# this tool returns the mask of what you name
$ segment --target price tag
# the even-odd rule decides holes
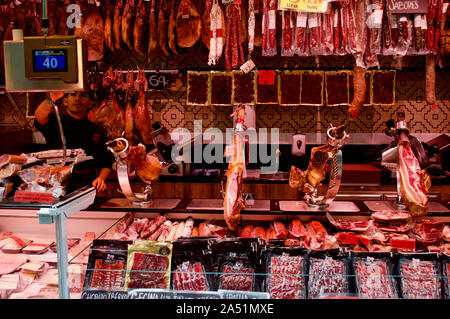
[[[170,76],[166,74],[153,72],[154,73],[147,73],[146,75],[148,83],[148,89],[151,90],[170,90],[171,86],[171,81],[169,77]]]
[[[254,292],[239,291],[229,290],[223,290],[219,289],[218,291],[220,294],[222,298],[220,299],[270,299],[269,294],[270,293]]]
[[[128,295],[128,293],[124,291],[108,291],[88,290],[84,290],[81,295],[81,299],[127,299]]]
[[[16,201],[29,202],[50,203],[53,201],[53,197],[52,193],[40,192],[15,191],[14,200]]]
[[[245,73],[246,73],[246,74],[252,70],[255,66],[254,62],[250,59],[249,60],[242,65],[241,65],[240,69]]]
[[[259,70],[258,73],[258,84],[263,85],[274,85],[275,83],[275,71],[273,70]]]
[[[309,12],[323,12],[321,13],[327,12],[330,4],[328,0],[280,0],[278,9],[283,10],[295,10]]]
[[[412,13],[427,13],[428,11],[428,1],[426,0],[418,0],[414,1],[406,0],[387,0],[386,3],[390,12],[393,13],[403,13],[407,14]]]

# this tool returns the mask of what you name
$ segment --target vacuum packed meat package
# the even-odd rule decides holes
[[[450,278],[449,280],[450,274],[450,255],[446,254],[443,254],[443,271],[444,291],[444,298],[449,299],[450,299]]]
[[[88,265],[86,271],[84,286],[84,290],[100,290],[104,291],[123,290],[125,285],[125,276],[127,264],[128,245],[133,243],[131,241],[115,240],[95,240],[89,254]]]
[[[307,266],[307,251],[304,247],[294,246],[285,247],[269,246],[266,259],[267,280],[266,278],[267,291],[270,295],[270,299],[306,299],[306,282],[305,277]]]
[[[349,266],[348,253],[341,249],[329,249],[331,250],[313,251],[309,252],[309,270],[307,290],[308,298],[313,299],[329,296],[341,296],[349,293]]]
[[[394,268],[392,260],[392,254],[388,252],[351,252],[352,265],[355,276],[356,288],[359,297],[365,299],[394,299],[398,298],[398,294],[395,281],[393,275]]]
[[[211,246],[213,257],[212,271],[216,273],[214,277],[214,289],[236,290],[259,291],[263,284],[264,279],[262,275],[251,275],[257,273],[262,273],[260,258],[262,249],[265,244],[265,240],[260,238],[224,238],[213,243]],[[235,287],[235,289],[230,288]]]
[[[141,240],[136,240],[134,244],[128,246],[127,269],[125,285],[125,289],[144,288],[149,288],[170,289],[170,276],[172,253],[172,243],[164,242]]]
[[[219,277],[219,289],[226,290],[251,291],[256,291],[256,280],[255,276],[256,270],[254,266],[250,262],[237,260],[233,261],[224,259],[223,262],[219,268],[220,272]]]
[[[403,253],[399,255],[398,270],[400,277],[400,291],[404,299],[441,299],[441,273],[439,255],[435,253]]]
[[[202,291],[207,291],[212,290],[212,275],[211,277],[212,257],[211,244],[217,239],[213,237],[209,237],[207,238],[192,238],[180,239],[173,243],[172,276],[172,289],[177,290]]]

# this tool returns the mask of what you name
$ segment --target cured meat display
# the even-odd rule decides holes
[[[177,290],[202,291],[212,290],[212,277],[210,273],[212,264],[212,256],[211,245],[215,240],[214,238],[184,239],[180,239],[174,242],[173,247],[172,284],[173,288]]]
[[[242,45],[241,22],[241,16],[243,13],[240,6],[236,4],[232,3],[232,4],[227,5],[225,13],[226,19],[226,25],[228,26],[226,29],[225,52],[225,65],[226,71],[230,71],[239,67],[244,63],[244,57]]]
[[[326,216],[329,222],[338,229],[348,231],[363,232],[367,231],[371,224],[369,220],[355,220],[341,219],[337,219],[333,218],[327,211]]]
[[[151,288],[170,289],[170,273],[171,267],[172,245],[171,243],[136,240],[133,245],[128,246],[127,272],[125,285],[126,289],[137,288]]]
[[[440,275],[441,272],[438,260],[438,255],[429,253],[431,254],[414,255],[416,254],[405,255],[401,255],[398,263],[400,279],[400,289],[403,299],[439,299],[442,297],[442,293]]]
[[[324,296],[343,295],[349,292],[349,278],[347,274],[349,270],[348,254],[338,249],[332,250],[314,251],[309,254],[308,297],[310,299],[314,299],[324,297]]]
[[[227,181],[225,190],[224,205],[224,218],[230,230],[235,230],[240,220],[240,210],[245,207],[243,198],[242,197],[242,190],[243,172],[245,168],[244,149],[243,139],[239,134],[234,134],[233,139],[233,154],[229,162],[227,174]]]
[[[356,277],[356,281],[357,291],[360,298],[369,299],[389,299],[398,298],[398,294],[396,288],[396,284],[393,276],[394,272],[392,260],[392,256],[388,253],[371,253],[373,254],[352,252],[352,261],[353,267]]]
[[[97,61],[102,59],[104,55],[104,43],[105,39],[104,28],[104,23],[99,10],[96,5],[87,4],[83,12],[83,16],[81,20],[81,28],[75,29],[74,35],[80,37],[86,41],[88,45],[88,61]],[[56,21],[56,19],[50,19],[50,21]]]
[[[245,265],[245,263],[238,262],[234,263],[232,262],[222,264],[220,271],[220,276],[219,289],[228,290],[250,291],[254,291],[254,274],[255,272],[253,268]]]
[[[428,213],[429,205],[428,190],[431,185],[430,177],[426,172],[422,170],[417,159],[414,154],[409,143],[401,141],[398,146],[399,162],[399,169],[401,180],[402,199],[410,214],[415,217],[419,217],[424,216]]]
[[[95,240],[91,248],[84,283],[84,290],[103,290],[108,291],[123,290],[125,285],[125,274],[127,263],[127,253],[128,245],[133,243],[131,241],[115,240]]]
[[[409,220],[411,219],[411,215],[405,211],[378,211],[371,214],[371,217],[374,221],[374,226],[378,229],[382,231],[388,231],[404,233],[410,229]]]

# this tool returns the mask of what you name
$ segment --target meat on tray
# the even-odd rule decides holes
[[[95,260],[95,269],[93,275],[91,284],[91,288],[95,289],[110,290],[115,288],[119,288],[123,287],[124,277],[124,270],[127,266],[123,260],[116,261],[113,263],[100,259]]]
[[[163,289],[167,288],[166,281],[166,274],[169,264],[169,260],[167,256],[153,254],[135,253],[134,258],[133,265],[130,272],[130,280],[128,283],[128,288],[159,288]]]
[[[355,263],[355,272],[357,285],[360,297],[366,299],[389,299],[398,298],[390,276],[386,262],[379,260],[360,260]]]
[[[340,295],[346,293],[348,289],[348,283],[345,271],[345,265],[343,261],[336,260],[327,256],[325,259],[320,258],[310,258],[309,265],[308,298],[313,299],[319,298],[325,294],[336,294]]]
[[[27,262],[27,258],[25,255],[21,254],[3,254],[5,255],[0,255],[0,275],[8,274],[13,272],[18,269],[24,264]]]
[[[221,276],[221,289],[226,290],[253,291],[254,269],[242,265],[236,264],[234,265],[223,265],[223,273]]]
[[[201,291],[208,291],[209,289],[206,277],[206,275],[201,262],[197,262],[193,264],[187,262],[177,266],[176,270],[174,272],[174,283],[176,290]]]
[[[405,211],[378,211],[371,214],[371,218],[375,221],[374,222],[375,227],[383,231],[400,232],[404,232],[408,231],[410,227],[408,223],[409,218],[411,217],[409,213]]]
[[[367,231],[370,225],[370,221],[368,220],[350,220],[339,218],[341,219],[337,219],[333,218],[327,211],[326,216],[327,218],[330,223],[337,228],[342,230],[359,232],[363,232]]]
[[[304,271],[303,263],[304,257],[298,256],[272,256],[270,260],[268,279],[268,291],[270,294],[271,299],[300,299],[305,297],[303,292],[305,288]]]
[[[413,259],[409,261],[400,261],[401,288],[403,299],[441,299],[441,285],[435,264],[431,261]]]

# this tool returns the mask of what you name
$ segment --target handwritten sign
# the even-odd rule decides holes
[[[171,81],[170,76],[171,75],[162,73],[151,72],[146,74],[147,79],[148,83],[148,90],[170,90],[171,86]]]
[[[17,191],[16,191],[14,196],[14,200],[16,201],[29,202],[50,203],[53,201],[53,197],[52,193],[40,192]]]
[[[84,290],[81,295],[81,299],[127,299],[128,295],[128,293],[124,291],[104,291],[88,290]]]
[[[387,0],[387,4],[388,8],[391,13],[427,13],[428,11],[428,1],[426,0]]]
[[[218,291],[221,295],[222,299],[270,299],[269,294],[270,293],[254,292],[241,291],[227,290],[218,290]]]
[[[280,0],[279,5],[279,9],[282,10],[295,10],[309,12],[327,12],[330,5],[328,1],[324,0]]]

